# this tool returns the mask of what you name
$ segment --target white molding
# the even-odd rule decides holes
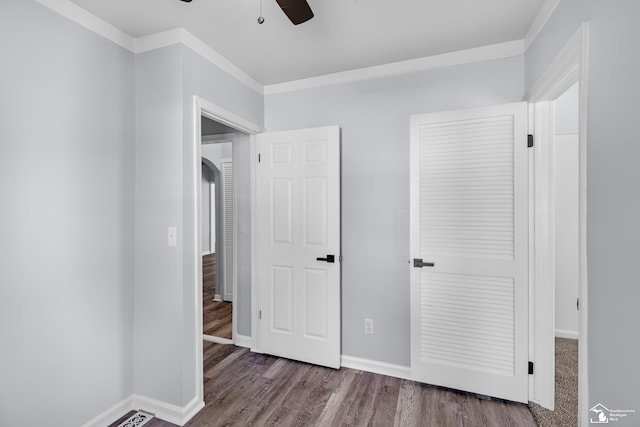
[[[68,0],[36,0],[37,2],[76,23],[95,33],[134,53],[136,41],[133,37],[117,28],[83,8]]]
[[[201,109],[201,115],[247,134],[254,134],[264,132],[264,127],[219,106],[204,99],[193,96],[197,98]],[[200,132],[198,129],[198,135]]]
[[[142,410],[153,414],[157,418],[181,426],[183,426],[205,406],[204,401],[196,398],[183,407],[178,406],[140,395],[133,394],[122,401],[114,405],[81,426],[82,427],[103,427],[112,423],[123,416],[130,411],[135,410]]]
[[[555,332],[555,337],[573,339],[579,339],[579,335],[578,331],[572,331],[556,329]]]
[[[247,348],[251,348],[252,346],[252,338],[249,336],[237,334],[235,336],[235,345],[239,347]]]
[[[526,52],[533,43],[544,27],[551,16],[558,6],[561,0],[546,0],[531,25],[524,39],[524,48]]]
[[[203,341],[219,344],[226,345],[231,345],[235,343],[232,339],[224,338],[219,337],[210,335],[203,335]]]
[[[493,60],[524,55],[524,40],[513,41],[426,57],[341,72],[265,86],[264,94],[269,95],[326,86],[387,77],[452,66]]]
[[[221,295],[219,294],[214,294],[214,301],[218,302],[222,302],[223,300]]]
[[[133,395],[112,406],[80,427],[103,427],[112,423],[130,411],[135,409]]]
[[[236,133],[225,133],[223,134],[202,135],[201,140],[201,144],[207,144],[220,143],[229,142],[234,143],[236,139]]]
[[[547,100],[555,100],[568,89],[579,80],[579,74],[581,66],[581,60],[583,48],[583,33],[586,28],[584,23],[554,58],[542,74],[530,88],[525,98],[529,102],[535,102]]]
[[[260,94],[263,94],[263,85],[217,52],[184,28],[178,28],[166,31],[139,38],[135,40],[135,53],[140,53],[180,43],[188,47],[201,56],[247,86]]]
[[[68,0],[35,0],[43,5],[76,23],[134,53],[140,53],[180,43],[191,49],[214,65],[220,68],[242,83],[258,93],[263,94],[263,84],[257,81],[188,31],[183,28],[178,28],[142,37],[136,38],[119,29],[74,3]]]
[[[201,255],[204,256],[210,255],[212,252],[208,250],[207,251],[203,251]]]
[[[411,368],[407,366],[398,365],[367,359],[344,355],[341,355],[341,367],[359,370],[398,378],[412,380],[411,373]]]
[[[181,426],[183,426],[205,406],[204,400],[193,399],[189,403],[182,407],[151,398],[133,394],[133,407],[154,414],[156,418]]]
[[[589,422],[588,404],[589,400],[588,343],[588,306],[587,231],[587,113],[589,46],[589,23],[585,21],[551,62],[540,77],[532,86],[525,99],[531,102],[551,101],[555,99],[576,82],[579,83],[579,227],[580,272],[579,277],[579,296],[580,300],[579,323],[579,392],[578,396],[579,416],[578,420],[580,426],[587,426]],[[549,315],[547,307],[536,307],[536,319]],[[554,329],[550,333],[556,333]]]

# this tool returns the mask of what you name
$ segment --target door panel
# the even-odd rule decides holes
[[[527,402],[528,310],[528,192],[526,104],[518,103],[476,109],[413,116],[411,122],[411,256],[434,265],[411,268],[412,352],[412,375],[420,381],[522,402]]]
[[[258,348],[262,352],[335,368],[340,367],[340,155],[338,126],[261,134],[256,139],[260,160],[256,169],[256,193],[258,288],[259,323],[258,328]],[[332,254],[335,262],[323,261]]]

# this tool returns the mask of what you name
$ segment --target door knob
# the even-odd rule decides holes
[[[316,258],[317,261],[324,261],[328,263],[334,263],[335,261],[335,256],[333,255],[328,255],[324,258],[320,257]]]

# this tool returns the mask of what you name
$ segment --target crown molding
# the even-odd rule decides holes
[[[532,23],[524,39],[524,47],[525,53],[533,43],[542,30],[549,19],[558,6],[561,0],[546,0],[536,17]]]
[[[220,68],[261,95],[263,91],[264,86],[232,63],[191,33],[183,28],[177,28],[170,30],[135,39],[135,53],[140,53],[180,43],[188,47],[211,63]]]
[[[131,36],[91,13],[72,2],[68,0],[36,0],[37,2],[76,23],[132,52],[135,50],[135,39]]]
[[[135,38],[96,16],[69,0],[36,0],[37,2],[95,33],[134,53],[139,53],[180,43],[190,48],[214,65],[222,69],[233,77],[260,94],[263,94],[263,85],[250,76],[185,29],[181,28],[174,29],[140,38]]]
[[[387,77],[445,67],[493,60],[522,55],[524,54],[524,40],[513,41],[463,50],[437,55],[376,66],[368,67],[276,84],[264,86],[264,94],[268,95],[352,82]]]

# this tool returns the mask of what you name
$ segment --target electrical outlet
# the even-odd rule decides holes
[[[370,335],[374,334],[374,323],[373,319],[364,319],[364,333],[366,334],[370,334]]]

